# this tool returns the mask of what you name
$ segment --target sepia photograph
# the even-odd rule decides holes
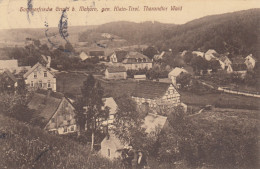
[[[256,169],[260,168],[260,93],[260,4],[258,0],[100,0],[0,0],[0,169],[7,169]]]

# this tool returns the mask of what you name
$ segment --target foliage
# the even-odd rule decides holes
[[[192,79],[190,78],[192,78],[191,74],[187,73],[181,73],[178,77],[177,75],[176,82],[180,84],[181,84],[181,88],[188,87],[189,86]]]
[[[86,125],[87,127],[87,131],[91,131],[92,135],[92,141],[91,150],[93,150],[95,133],[98,131],[101,126],[102,122],[103,119],[107,119],[109,115],[109,109],[108,107],[104,107],[103,97],[104,91],[103,93],[103,89],[100,84],[100,83],[95,80],[92,74],[91,73],[83,83],[82,92],[82,96],[75,105],[77,106],[76,109],[80,111],[76,113],[76,120],[81,128]],[[84,116],[86,116],[82,119],[79,119],[83,117]]]
[[[151,59],[153,59],[154,55],[158,54],[158,52],[156,48],[151,46],[147,47],[149,48],[144,49],[143,54],[150,58]]]

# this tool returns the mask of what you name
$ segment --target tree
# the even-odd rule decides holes
[[[102,100],[104,92],[99,82],[96,81],[92,74],[90,74],[87,79],[87,80],[83,82],[83,86],[81,90],[82,92],[82,96],[78,101],[76,104],[76,110],[80,111],[78,112],[77,112],[75,117],[78,124],[81,128],[86,125],[87,127],[87,131],[91,131],[91,150],[93,150],[94,144],[95,134],[101,126],[102,122],[103,119],[107,119],[109,115],[109,108],[104,106],[103,100]]]
[[[139,150],[137,149],[143,150],[147,150],[147,147],[149,147],[149,141],[147,133],[146,133],[144,128],[142,128],[142,126],[144,118],[143,114],[138,112],[137,110],[137,106],[135,102],[126,96],[125,95],[116,99],[117,104],[118,106],[117,111],[115,115],[112,131],[123,143],[127,144],[131,144],[134,149]]]
[[[65,51],[68,52],[75,52],[75,50],[72,45],[71,43],[67,42],[65,45]]]
[[[182,85],[180,86],[183,88],[189,85],[192,77],[191,74],[187,73],[181,73],[178,77],[177,75],[176,82]]]
[[[143,53],[145,55],[151,59],[153,59],[154,55],[158,53],[158,52],[155,47],[150,46],[144,50]]]

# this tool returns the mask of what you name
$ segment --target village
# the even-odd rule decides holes
[[[0,50],[0,120],[5,124],[17,124],[22,131],[23,127],[33,134],[45,133],[32,140],[43,139],[39,142],[44,148],[37,150],[38,154],[55,152],[56,146],[50,146],[49,142],[60,140],[58,144],[64,144],[67,154],[71,147],[66,145],[73,145],[76,155],[68,157],[76,159],[79,151],[84,155],[86,148],[89,157],[79,159],[86,162],[89,158],[94,159],[92,168],[153,168],[181,168],[214,168],[233,167],[237,165],[254,167],[257,163],[249,154],[256,156],[255,149],[258,144],[258,117],[260,93],[258,82],[259,56],[249,52],[234,52],[234,48],[227,45],[225,51],[212,48],[199,47],[193,50],[183,47],[178,52],[174,46],[162,48],[151,44],[136,44],[116,34],[93,30],[70,35],[71,41],[57,40],[56,36],[38,38],[28,37],[16,43],[5,41],[0,41],[3,46]],[[4,138],[8,136],[18,137],[0,124],[0,136]],[[38,155],[34,154],[35,161],[28,165],[33,168],[37,168]],[[103,166],[94,166],[96,159],[105,159]],[[52,40],[56,40],[57,45],[48,42]],[[71,166],[66,159],[66,167]],[[85,35],[88,40],[82,40]],[[58,157],[53,155],[53,160]],[[86,168],[83,166],[75,168]]]

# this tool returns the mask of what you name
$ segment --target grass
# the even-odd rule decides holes
[[[197,106],[214,105],[217,107],[223,108],[246,109],[253,109],[255,110],[259,108],[260,99],[251,97],[216,92],[216,93],[197,94],[183,91],[179,91],[181,95],[181,101],[186,104],[193,106]],[[57,75],[57,91],[58,91],[72,95],[77,95],[81,94],[80,87],[82,86],[83,82],[87,78],[86,74],[82,73],[61,73]],[[105,91],[105,96],[110,96],[115,98],[124,95],[131,95],[134,89],[137,82],[132,80],[109,80],[109,81],[100,79],[100,82]]]
[[[57,136],[51,135],[45,132],[38,128],[32,127],[13,119],[0,115],[0,168],[68,168],[87,168],[91,169],[102,168],[120,168],[119,164],[115,162],[114,163],[102,158],[96,154],[91,154],[88,146],[79,144],[70,140],[62,138]]]

